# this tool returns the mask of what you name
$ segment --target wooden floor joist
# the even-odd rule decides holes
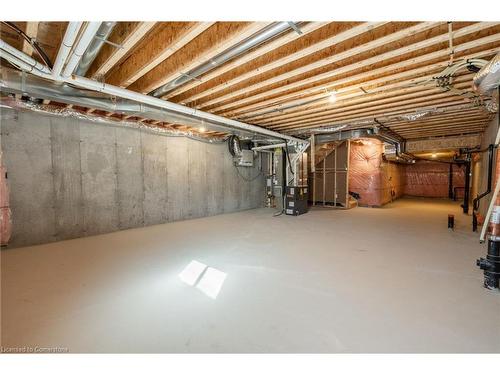
[[[451,63],[468,59],[490,59],[500,52],[500,22],[453,22],[451,28],[445,20],[429,22],[303,22],[298,24],[301,34],[290,28],[198,76],[173,86],[163,94],[163,99],[240,121],[289,134],[304,134],[321,127],[345,126],[350,129],[373,125],[377,117],[389,128],[409,139],[422,139],[427,137],[481,133],[493,116],[480,104],[489,98],[474,99],[438,88],[435,81],[424,85],[420,83],[433,79]],[[270,26],[272,22],[179,22],[118,22],[89,69],[86,77],[146,94],[173,81]],[[53,62],[61,43],[67,22],[15,22],[16,26],[35,39]],[[222,136],[220,131],[201,131],[196,127],[180,123],[170,124],[162,121],[74,106],[76,111],[105,117],[140,122],[146,126],[191,132],[207,136]],[[3,40],[41,62],[37,53],[11,29],[1,26],[0,35]],[[453,77],[453,88],[473,93],[472,82],[475,72],[462,70]],[[61,103],[51,103],[64,109]]]
[[[446,40],[446,34],[414,45],[408,46],[379,55],[320,74],[288,84],[280,85],[273,89],[264,91],[258,94],[252,95],[246,94],[244,98],[237,100],[227,100],[234,99],[232,94],[230,98],[226,98],[227,104],[209,107],[209,111],[219,114],[223,114],[223,112],[242,104],[268,96],[277,94],[292,89],[311,84],[351,71],[365,67],[368,67],[383,60],[398,57],[438,43]],[[456,53],[463,51],[464,49],[471,48],[479,43],[485,44],[500,41],[500,33],[492,36],[486,37],[479,41],[470,41],[466,46],[458,44],[455,48]],[[448,51],[444,49],[423,56],[419,56],[411,59],[411,63],[416,63],[420,61],[430,60],[444,56],[447,56]],[[483,23],[461,29],[463,34],[464,32],[472,33],[484,28],[491,27],[491,23]],[[380,69],[386,71],[409,65],[407,60],[400,63],[396,63]],[[198,107],[204,109],[208,105],[202,105]],[[262,86],[253,88],[261,88]]]
[[[165,60],[132,84],[129,89],[143,93],[148,93],[176,78],[182,73],[186,73],[200,64],[210,60],[214,56],[240,42],[265,27],[268,23],[259,22],[253,23],[230,23],[220,22],[215,24],[204,33],[169,58]]]
[[[204,91],[201,93],[183,99],[184,102],[188,103],[213,94],[223,90],[227,90],[231,87],[250,78],[255,78],[256,76],[291,63],[295,61],[349,39],[367,32],[376,27],[384,25],[384,22],[366,22],[340,33],[320,42],[277,60],[263,66],[260,66],[236,77],[229,81],[224,81],[224,83]],[[204,106],[208,106],[212,104],[209,100],[208,102],[204,103]],[[220,100],[224,100],[221,96]]]
[[[117,86],[126,87],[130,85],[183,47],[214,24],[213,22],[173,22],[166,25],[159,25],[152,34],[150,38],[144,43],[131,55],[121,64],[119,69],[115,69],[110,75],[106,77],[106,82]]]
[[[209,81],[221,76],[221,75],[250,62],[262,56],[270,53],[287,44],[305,36],[329,24],[325,22],[309,22],[305,25],[300,27],[302,34],[299,34],[295,32],[290,32],[267,43],[261,48],[250,51],[227,63],[200,77],[200,81],[192,81],[192,82],[182,86],[164,96],[164,99],[169,99],[175,97],[176,101],[188,101],[191,96],[180,95]],[[203,88],[199,91],[206,92]]]
[[[345,116],[339,116],[336,118],[332,118],[307,124],[298,124],[286,127],[285,132],[308,129],[311,129],[323,126],[334,126],[361,121],[373,121],[373,118],[399,116],[414,113],[415,109],[415,104],[405,105],[403,104],[396,108],[391,108],[390,110],[370,111],[367,113]],[[436,109],[438,109],[442,107],[459,106],[464,104],[463,99],[448,98],[446,99],[436,100],[428,102],[417,103],[421,106],[426,106]]]
[[[322,100],[308,106],[302,106],[299,108],[293,108],[278,114],[257,117],[253,117],[251,121],[260,125],[272,124],[276,124],[289,121],[292,119],[304,118],[304,116],[322,113],[329,110],[339,109],[347,111],[353,106],[366,104],[372,106],[381,101],[389,101],[393,98],[398,98],[398,100],[402,100],[406,99],[403,95],[431,89],[437,86],[431,84],[423,85],[412,85],[408,81],[391,90],[385,89],[378,90],[369,94],[361,94],[353,90],[338,98],[335,103],[330,103],[327,97],[323,97]],[[472,79],[473,73],[459,78],[454,81],[455,84],[469,81]]]
[[[386,81],[385,74],[401,69],[405,69],[407,67],[407,63],[403,62],[401,63],[396,63],[388,66],[352,76],[328,83],[329,86],[333,85],[337,86],[348,82],[355,81],[359,82],[360,80],[369,78],[375,76],[383,76],[376,81],[370,81],[370,83]],[[480,58],[496,54],[500,51],[500,44],[496,47],[484,50],[480,52],[469,55],[461,56],[462,59]],[[439,53],[433,53],[425,55],[412,59],[412,63],[422,63],[435,60],[444,55],[442,51],[436,51]],[[418,71],[423,73],[428,70],[432,71],[438,69],[443,69],[448,65],[448,60],[446,59],[431,65],[425,65],[417,70]],[[247,110],[255,108],[262,108],[263,103],[268,104],[278,100],[282,101],[284,97],[282,96],[264,102],[256,101],[256,104],[238,108],[241,110]],[[321,92],[325,95],[325,90],[321,88],[307,88],[300,91],[300,95]],[[233,111],[229,113],[225,112],[219,114],[222,115],[232,117],[236,115],[238,112]],[[287,98],[297,98],[298,94],[292,92],[286,95]],[[408,73],[403,72],[396,75],[397,76],[402,77]],[[497,39],[497,44],[500,39],[500,34],[493,37],[493,38]],[[423,79],[416,78],[413,82],[418,82]],[[412,75],[416,71],[411,71]],[[367,86],[366,81],[363,86]],[[359,88],[359,83],[355,85]],[[488,37],[488,40],[493,39]]]
[[[342,60],[387,44],[429,29],[438,25],[440,23],[425,22],[394,33],[340,53],[336,53],[321,60],[271,78],[255,85],[244,87],[237,91],[233,91],[229,94],[205,102],[197,108],[204,108],[233,97],[237,96],[243,92],[248,91],[278,82]],[[284,59],[273,64],[267,69],[251,71],[249,75],[243,75],[245,79],[265,72],[274,68],[285,65],[292,61],[306,56],[313,53],[370,31],[377,27],[384,26],[384,22],[374,23],[367,22],[328,39],[324,41],[317,46],[312,46],[320,48],[311,48],[305,51],[301,51],[289,59]],[[228,86],[243,81],[236,79],[234,83],[229,82]],[[220,89],[227,89],[226,86]],[[198,96],[193,99],[198,99]]]
[[[26,29],[25,27],[25,32],[28,36],[36,41],[38,35],[39,23],[40,22],[27,22]],[[23,44],[22,51],[28,55],[31,56],[33,52],[33,49],[31,45],[27,40],[23,40]]]
[[[148,32],[155,26],[155,22],[119,22],[112,32],[109,38],[109,41],[122,47],[118,48],[110,44],[105,44],[101,49],[99,53],[87,72],[87,76],[92,78],[105,76],[113,67],[129,54],[133,47],[143,39]]]
[[[427,97],[432,94],[449,95],[441,89],[431,85],[417,86],[398,91],[392,95],[385,95],[381,98],[376,96],[371,96],[362,100],[354,101],[346,101],[337,106],[333,106],[321,108],[314,108],[308,113],[295,114],[285,119],[272,119],[261,122],[253,122],[261,125],[271,125],[290,124],[299,121],[313,119],[319,116],[324,116],[339,113],[347,114],[358,109],[378,109],[382,105],[386,107],[390,106],[395,103],[400,103],[414,98]],[[467,89],[470,83],[466,81],[466,77],[456,83],[455,87],[459,89]]]

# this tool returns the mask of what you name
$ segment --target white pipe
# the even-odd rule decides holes
[[[103,22],[89,22],[82,35],[71,54],[65,67],[62,74],[63,78],[72,75],[79,63],[83,55],[93,40],[102,23]]]
[[[58,78],[61,73],[68,56],[74,44],[78,34],[83,22],[69,22],[64,36],[61,44],[53,67],[52,74],[54,78]]]
[[[34,66],[30,65],[24,61],[9,53],[4,50],[0,49],[0,58],[7,60],[14,65],[20,69],[24,70],[24,71],[45,77],[51,77],[45,73],[36,71],[35,70]]]
[[[108,38],[114,29],[117,23],[116,21],[105,21],[107,22],[102,22],[100,27],[93,40],[85,52],[80,61],[74,73],[81,76],[85,76],[88,70],[97,56],[102,47],[106,43]]]
[[[0,49],[2,49],[8,53],[16,58],[16,59],[24,61],[30,67],[29,71],[36,69],[44,73],[50,73],[50,69],[46,66],[38,62],[29,56],[16,49],[0,39]]]
[[[276,144],[261,146],[257,146],[252,148],[252,151],[258,151],[270,149],[277,148],[285,147],[288,145],[285,143],[278,143],[280,144]]]
[[[142,94],[118,87],[75,75],[71,75],[67,77],[61,77],[58,79],[76,86],[135,101],[141,103],[148,104],[152,106],[195,117],[227,126],[248,131],[257,134],[266,135],[275,138],[286,140],[300,144],[304,144],[309,145],[308,141],[297,138],[260,127],[229,119],[177,104],[147,95]],[[37,69],[29,69],[31,73],[47,79],[58,80],[51,75],[41,71]],[[30,57],[20,51],[16,50],[18,53],[17,59],[22,60],[26,63]],[[12,60],[9,54],[2,53],[1,56],[10,61]]]
[[[142,103],[196,117],[209,121],[222,124],[260,134],[267,135],[272,137],[299,143],[308,143],[308,141],[300,139],[263,128],[212,114],[153,97],[135,92],[115,86],[99,82],[74,75],[70,77],[64,78],[66,82],[73,84],[80,87],[97,91],[127,99],[133,100]]]

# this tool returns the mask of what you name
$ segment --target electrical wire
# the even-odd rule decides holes
[[[240,171],[236,163],[232,163],[235,168],[240,178],[247,182],[251,182],[255,180],[260,176],[262,175],[262,167],[263,166],[259,165],[259,171],[257,175],[253,177],[249,178],[244,177],[240,172]],[[254,157],[254,161],[256,158],[257,157]]]
[[[47,66],[51,69],[53,68],[52,62],[51,62],[49,57],[47,55],[39,45],[34,38],[29,37],[24,31],[17,27],[14,23],[5,21],[1,21],[1,23],[7,26],[17,33],[20,36],[28,42],[40,57]]]
[[[240,171],[237,165],[235,164],[233,164],[240,178],[241,178],[247,182],[251,182],[255,180],[260,176],[262,175],[262,171],[259,170],[259,172],[256,176],[249,178],[244,177],[240,172]]]

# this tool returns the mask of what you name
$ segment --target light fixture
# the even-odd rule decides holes
[[[206,128],[203,126],[202,125],[199,129],[199,132],[203,133],[206,132]]]
[[[335,103],[337,99],[336,92],[334,91],[333,91],[329,92],[328,102],[329,101],[331,103]]]
[[[432,158],[437,158],[437,154],[436,153],[432,153]]]

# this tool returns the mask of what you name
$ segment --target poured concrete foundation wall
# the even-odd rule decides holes
[[[163,223],[261,207],[264,201],[264,176],[248,181],[259,174],[260,163],[258,158],[253,168],[239,168],[242,178],[234,166],[226,144],[210,144],[182,137],[169,137],[144,130],[114,126],[68,117],[61,117],[29,112],[17,112],[3,118],[1,125],[3,161],[9,172],[8,178],[13,224],[12,236],[9,248],[74,238]]]

